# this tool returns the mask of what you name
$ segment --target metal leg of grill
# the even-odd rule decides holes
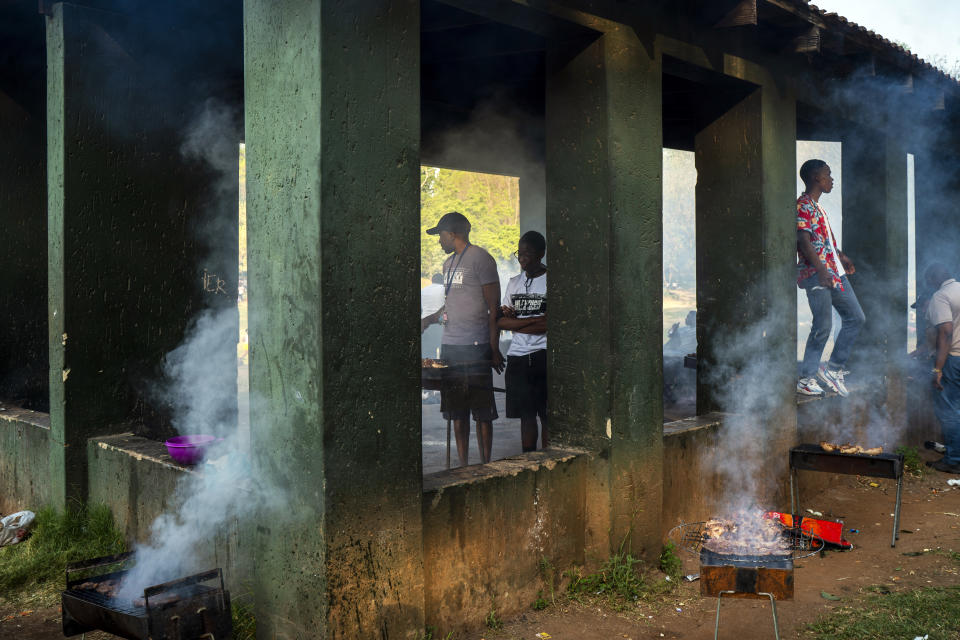
[[[447,430],[446,431],[446,467],[449,471],[451,464],[451,420],[447,418],[446,423]]]
[[[902,489],[902,474],[897,480],[897,488],[895,508],[893,528],[891,547],[895,547],[896,541],[899,537],[899,529]]]
[[[756,595],[767,596],[771,603],[771,607],[775,636],[775,640],[780,640],[777,616],[775,603],[775,599],[771,593],[764,592],[760,592]],[[737,592],[730,590],[721,590],[718,595],[718,601],[715,625],[715,631],[714,640],[718,640],[719,636],[720,608],[722,600],[722,596],[725,594],[733,594]]]
[[[790,473],[790,489],[791,509],[791,513],[793,517],[798,519],[798,522],[792,524],[799,527],[799,489],[798,484],[797,471],[795,468],[791,468]]]

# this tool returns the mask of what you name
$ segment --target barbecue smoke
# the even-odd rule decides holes
[[[152,386],[151,398],[167,408],[173,426],[181,435],[210,434],[220,439],[206,450],[206,463],[183,474],[169,503],[169,509],[152,523],[148,541],[135,547],[136,563],[126,576],[117,595],[128,600],[141,596],[145,588],[209,568],[201,564],[216,556],[217,541],[227,532],[236,532],[267,501],[282,501],[281,491],[259,478],[254,478],[244,435],[238,428],[237,379],[238,313],[236,303],[237,246],[222,239],[236,237],[237,215],[238,141],[236,112],[215,101],[207,101],[185,133],[180,154],[210,176],[212,197],[208,209],[198,216],[197,234],[209,251],[205,264],[214,265],[223,280],[231,280],[222,290],[203,279],[205,301],[211,306],[190,321],[183,342],[164,357],[161,379]]]

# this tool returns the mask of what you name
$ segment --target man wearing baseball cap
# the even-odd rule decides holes
[[[445,418],[453,420],[456,444],[461,466],[468,465],[470,425],[471,412],[477,423],[477,439],[482,463],[490,462],[492,443],[492,421],[498,417],[493,391],[492,369],[502,372],[505,360],[499,350],[499,331],[497,324],[500,296],[500,288],[496,262],[487,251],[469,242],[470,221],[460,213],[453,211],[442,216],[435,227],[427,230],[428,235],[438,235],[441,247],[450,256],[444,263],[442,271],[445,302],[441,309],[421,321],[421,330],[438,321],[443,327],[441,346],[441,359],[453,368],[453,381],[461,383],[447,385],[441,392],[441,409]],[[464,373],[463,380],[458,380],[458,373]]]

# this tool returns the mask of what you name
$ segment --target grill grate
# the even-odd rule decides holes
[[[705,533],[705,521],[682,524],[670,530],[668,538],[679,549],[699,559],[703,550],[703,544],[708,538]],[[823,541],[819,536],[793,528],[784,527],[783,534],[788,543],[789,555],[792,560],[796,560],[810,556],[819,552],[823,546]],[[768,562],[782,561],[785,554],[775,554],[750,556],[737,556],[739,564],[752,564],[760,567]],[[713,553],[714,556],[721,557],[726,554]]]

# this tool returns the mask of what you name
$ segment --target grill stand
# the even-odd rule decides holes
[[[771,606],[774,630],[776,640],[780,640],[777,615],[774,596],[770,593],[764,592],[759,592],[755,595],[761,596],[765,596],[769,598]],[[723,595],[726,594],[730,595],[738,593],[732,590],[723,590],[718,593],[718,600],[715,627],[715,631],[714,640],[718,640],[719,636],[720,610]]]
[[[835,452],[825,452],[817,445],[803,444],[790,449],[790,484],[792,513],[797,517],[800,515],[798,470],[817,471],[841,474],[896,479],[897,485],[891,547],[895,547],[899,534],[903,476],[903,456],[898,454],[883,454],[872,456],[861,454],[843,454]]]

